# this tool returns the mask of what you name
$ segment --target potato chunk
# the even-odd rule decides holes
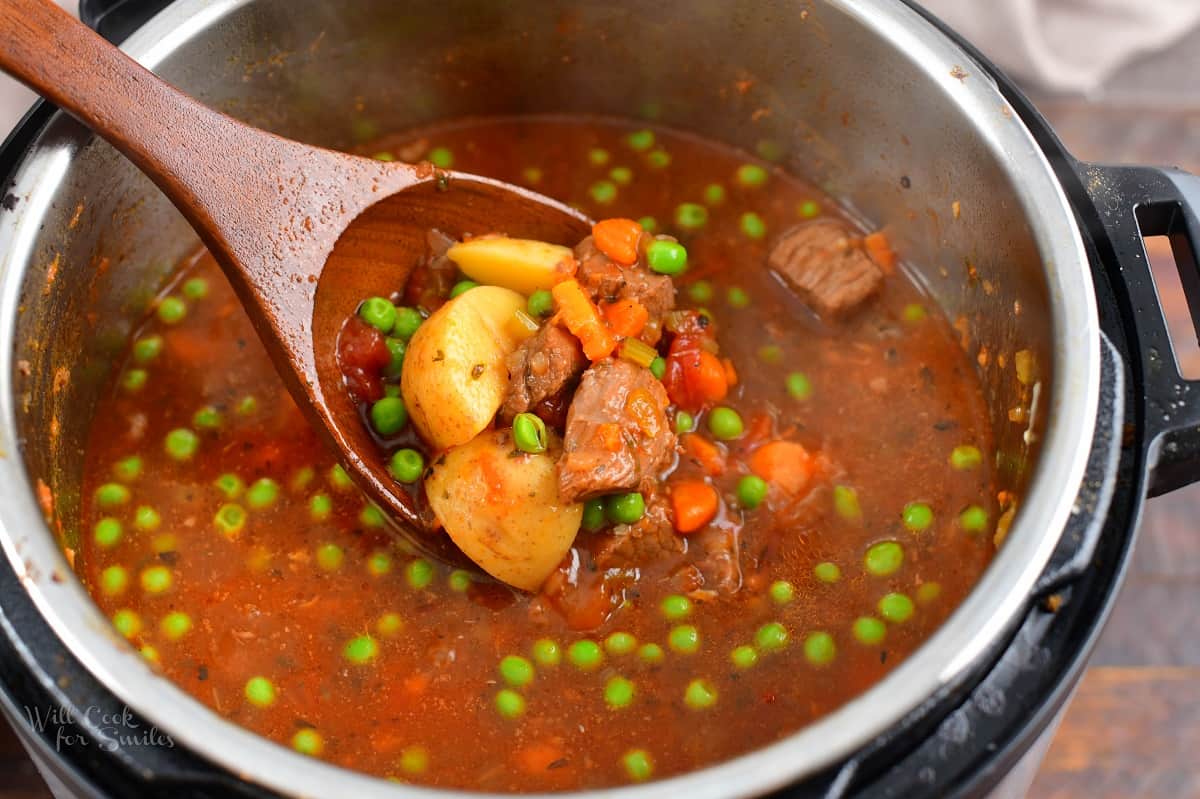
[[[444,449],[468,442],[490,425],[505,396],[509,380],[505,359],[519,345],[510,321],[525,302],[522,296],[511,290],[495,286],[479,286],[464,293],[444,305],[419,327],[408,344],[401,381],[402,395],[416,429],[436,449]]]
[[[517,451],[509,429],[486,431],[465,445],[451,449],[433,463],[424,485],[431,507],[451,539],[468,557],[496,579],[527,591],[536,591],[567,554],[582,522],[583,504],[563,504],[559,498],[555,464],[562,444],[552,433],[546,453],[528,454]]]
[[[562,278],[569,275],[573,267],[573,251],[569,248],[539,241],[496,236],[487,236],[452,245],[446,255],[471,279],[481,283],[506,287],[527,296],[540,289],[549,289]]]

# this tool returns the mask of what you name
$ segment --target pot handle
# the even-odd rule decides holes
[[[111,42],[119,44],[153,16],[170,4],[170,0],[79,0],[79,17],[83,23]]]
[[[1155,286],[1143,236],[1168,236],[1195,329],[1200,334],[1200,177],[1172,168],[1081,164],[1081,175],[1104,230],[1094,239],[1110,242],[1119,272],[1111,277],[1124,283],[1130,304],[1131,319],[1141,357],[1136,383],[1142,386],[1150,470],[1147,495],[1157,496],[1200,480],[1200,380],[1187,380],[1181,376]]]

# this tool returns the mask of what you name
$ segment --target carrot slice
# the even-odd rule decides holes
[[[700,350],[691,364],[685,363],[685,379],[693,393],[704,401],[716,402],[724,398],[728,390],[728,381],[725,367],[717,356],[705,350]]]
[[[713,477],[721,475],[726,469],[725,459],[720,448],[697,433],[687,433],[680,437],[686,455],[699,464],[706,474]]]
[[[602,306],[602,312],[612,331],[615,335],[628,338],[638,336],[645,327],[649,319],[649,314],[646,308],[636,300],[627,299],[611,303],[607,303]]]
[[[599,310],[576,280],[568,279],[557,284],[551,289],[562,322],[580,341],[586,356],[592,361],[598,361],[612,354],[617,343],[604,321]]]
[[[619,264],[629,267],[638,261],[638,245],[643,229],[639,223],[630,219],[616,218],[597,222],[592,229],[593,241],[600,251]]]
[[[719,497],[715,488],[702,480],[685,480],[675,483],[671,488],[671,499],[674,512],[676,531],[685,535],[699,529],[710,522],[718,513]]]
[[[738,382],[738,375],[735,366],[730,358],[723,358],[721,361],[723,368],[727,386],[736,386]]]
[[[877,231],[866,236],[863,240],[863,246],[870,258],[888,275],[894,274],[896,265],[896,257],[885,234],[881,231]]]
[[[770,484],[791,495],[800,495],[808,485],[815,470],[815,464],[812,455],[800,444],[787,441],[772,441],[755,450],[750,457],[749,466],[752,472]]]

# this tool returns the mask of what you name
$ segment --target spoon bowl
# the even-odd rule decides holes
[[[168,85],[48,0],[5,0],[0,6],[0,68],[83,122],[145,172],[187,218],[228,277],[293,398],[329,442],[356,483],[397,522],[391,528],[427,554],[459,564],[466,560],[443,535],[435,534],[404,491],[397,487],[342,381],[335,350],[341,326],[365,297],[392,294],[426,252],[426,234],[433,229],[453,237],[490,231],[572,245],[590,231],[589,220],[568,207],[525,190],[485,178],[440,170],[428,163],[382,162],[303,144],[248,126],[209,108]]]

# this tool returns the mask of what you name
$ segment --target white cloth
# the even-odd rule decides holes
[[[1047,88],[1062,91],[1090,92],[1096,89],[1121,66],[1137,56],[1168,47],[1189,33],[1200,21],[1200,0],[920,0],[925,6],[1015,77],[1036,82]]]

